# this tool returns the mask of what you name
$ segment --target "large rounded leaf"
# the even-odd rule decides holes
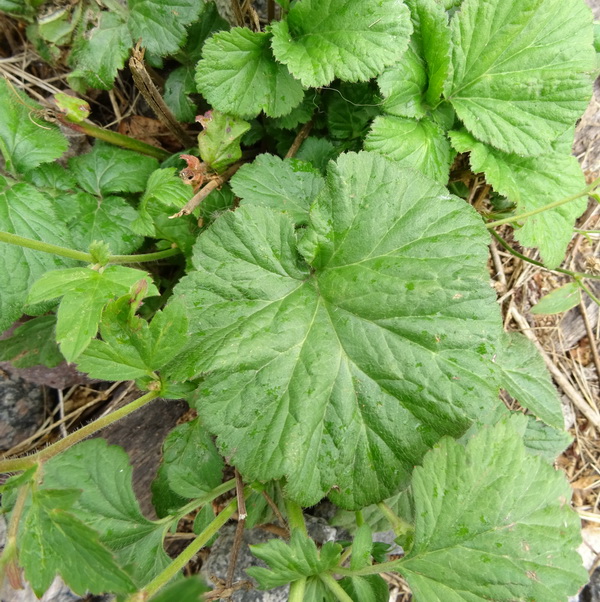
[[[347,154],[330,166],[326,184],[312,208],[308,227],[300,232],[300,244],[290,218],[267,207],[245,206],[218,219],[196,244],[193,260],[195,270],[183,279],[174,292],[186,302],[194,329],[190,346],[172,370],[172,377],[205,376],[194,403],[206,427],[217,435],[220,449],[248,478],[264,480],[287,477],[287,493],[304,505],[313,504],[328,492],[344,507],[355,508],[386,498],[394,492],[427,450],[445,434],[459,436],[497,397],[493,359],[495,343],[501,331],[500,317],[485,269],[488,237],[484,226],[472,208],[426,177],[373,153]]]

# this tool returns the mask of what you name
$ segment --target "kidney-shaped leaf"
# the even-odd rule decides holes
[[[195,269],[176,287],[175,296],[184,298],[194,330],[189,347],[171,370],[172,377],[206,376],[194,402],[206,427],[216,434],[222,452],[250,479],[268,480],[288,476],[287,493],[304,505],[312,505],[330,490],[338,503],[349,508],[361,507],[389,496],[432,444],[445,434],[460,435],[497,394],[492,356],[502,326],[485,269],[488,237],[479,218],[469,206],[426,177],[373,153],[347,154],[330,167],[326,185],[312,207],[309,224],[298,247],[294,226],[287,216],[264,207],[243,207],[222,217],[196,243],[193,261]]]
[[[410,584],[416,602],[482,602],[493,600],[500,602],[527,601],[562,602],[588,579],[576,549],[580,541],[578,516],[569,508],[570,487],[562,475],[541,458],[529,455],[512,424],[524,417],[514,417],[479,433],[464,447],[448,438],[426,455],[422,468],[415,469],[412,482],[416,521],[414,548],[397,567]]]

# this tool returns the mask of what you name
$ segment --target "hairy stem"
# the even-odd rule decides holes
[[[297,529],[301,531],[306,535],[307,535],[306,523],[305,522],[301,506],[295,502],[291,500],[286,498],[285,503],[287,514],[288,523],[291,531]]]
[[[364,567],[356,570],[340,567],[335,567],[334,572],[343,576],[365,576],[387,572],[397,571],[399,561],[397,560],[381,563]]]
[[[172,517],[173,521],[178,521],[191,512],[204,505],[213,501],[213,500],[236,487],[236,479],[231,479],[223,483],[204,495],[193,500],[178,510],[178,512]]]
[[[319,578],[327,588],[340,602],[353,602],[353,600],[340,585],[334,577],[328,573],[323,573],[319,574]]]
[[[304,602],[304,597],[306,585],[306,577],[298,580],[291,583],[290,588],[288,602]]]
[[[64,126],[94,138],[102,140],[119,147],[138,152],[145,155],[153,157],[161,161],[168,159],[171,155],[166,150],[150,145],[138,140],[122,134],[101,128],[85,122],[74,123],[67,120],[58,115],[56,116]]]
[[[414,530],[414,526],[397,515],[388,505],[383,502],[380,502],[376,505],[390,523],[397,537],[398,536],[404,535]]]
[[[587,195],[600,185],[600,178],[598,178],[578,193],[554,202],[539,208],[510,217],[488,223],[486,227],[490,229],[501,225],[513,223],[532,216],[555,208]]]
[[[6,232],[0,231],[0,242],[2,242],[46,253],[60,256],[88,263],[93,263],[94,259],[91,254],[48,243],[42,241],[31,239],[10,233]],[[178,248],[173,248],[157,252],[135,255],[114,255],[109,257],[109,264],[141,263],[146,262],[155,261],[173,256],[182,253]]]
[[[147,600],[164,586],[180,572],[192,559],[199,551],[219,530],[231,517],[237,509],[237,499],[233,498],[229,503],[221,512],[176,559],[139,592],[129,597],[126,602],[141,602]]]
[[[138,399],[115,411],[92,422],[62,439],[34,454],[23,458],[8,459],[0,461],[0,473],[3,473],[24,470],[48,460],[77,443],[104,428],[135,411],[160,396],[160,391],[150,391]]]
[[[522,260],[547,270],[562,273],[570,276],[578,280],[584,279],[591,279],[600,280],[600,275],[588,274],[590,273],[572,271],[561,268],[548,268],[542,263],[526,256],[513,248],[496,232],[492,230],[491,233],[494,237],[501,245],[505,249],[514,256]]]

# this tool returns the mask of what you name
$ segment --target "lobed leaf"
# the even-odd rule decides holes
[[[380,74],[385,68],[398,60],[406,49],[412,31],[409,12],[405,4],[391,0],[364,0],[357,2],[350,0],[303,0],[293,4],[287,15],[287,19],[272,24],[272,48],[276,59],[288,67],[289,71],[307,87],[319,87],[327,85],[336,77],[348,82],[366,81]]]
[[[288,71],[285,66],[275,61],[269,45],[271,36],[266,33],[256,33],[244,28],[235,28],[230,31],[217,33],[210,38],[203,47],[203,59],[198,63],[196,71],[196,83],[199,91],[213,107],[222,112],[247,119],[255,117],[263,110],[269,117],[279,117],[287,114],[302,101],[304,94],[302,86]]]
[[[580,0],[465,0],[452,20],[452,75],[445,88],[445,95],[469,131],[480,140],[506,152],[526,156],[536,156],[550,152],[550,143],[576,122],[587,106],[591,95],[592,73],[595,67],[591,10]]]
[[[498,395],[492,359],[501,327],[485,269],[488,235],[478,216],[463,202],[417,172],[404,169],[374,153],[346,154],[331,166],[325,187],[313,205],[308,226],[299,245],[289,217],[263,207],[243,207],[218,219],[196,242],[192,271],[176,286],[175,297],[185,301],[193,334],[189,346],[168,371],[172,378],[206,376],[193,402],[208,430],[218,435],[220,450],[251,480],[287,479],[287,494],[304,505],[312,505],[328,492],[341,506],[359,508],[392,495],[428,448],[444,434],[459,435]]]
[[[479,433],[463,447],[449,438],[443,440],[424,457],[423,466],[415,469],[412,484],[416,521],[414,546],[404,559],[398,562],[398,571],[407,579],[416,602],[438,600],[453,602],[475,602],[493,600],[504,602],[539,600],[559,602],[576,593],[588,577],[576,549],[580,541],[580,520],[569,506],[571,490],[563,475],[541,458],[529,455],[512,424],[521,417],[514,417]]]

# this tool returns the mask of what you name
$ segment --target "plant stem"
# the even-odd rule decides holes
[[[6,232],[0,231],[0,242],[11,244],[47,253],[61,256],[89,263],[93,261],[91,254],[77,251],[56,245],[32,239],[30,239]]]
[[[590,289],[582,282],[580,278],[577,278],[577,282],[579,286],[596,304],[600,306],[600,299],[594,295]]]
[[[364,567],[361,569],[354,570],[337,566],[334,570],[335,573],[345,576],[365,576],[387,572],[397,571],[399,560],[395,560]]]
[[[549,271],[553,271],[565,274],[579,280],[583,278],[590,279],[600,280],[600,275],[596,275],[583,272],[577,272],[568,270],[561,268],[556,268],[552,269],[548,268],[542,263],[526,256],[513,248],[496,232],[492,230],[491,233],[501,245],[505,249],[510,253],[522,260],[547,270]]]
[[[397,515],[388,505],[383,502],[379,502],[377,506],[390,523],[396,536],[404,535],[414,529],[412,525]]]
[[[589,194],[593,190],[600,185],[600,178],[598,178],[580,192],[536,209],[503,219],[488,223],[486,226],[489,229],[502,225],[516,222],[528,217],[553,209]]]
[[[115,411],[94,421],[51,445],[32,455],[22,458],[9,459],[0,461],[0,473],[10,472],[23,470],[48,460],[56,455],[100,430],[139,409],[156,398],[160,396],[160,391],[150,391],[138,399]]]
[[[289,595],[288,602],[304,602],[304,597],[306,585],[306,579],[305,577],[291,583],[290,587],[290,591]]]
[[[94,259],[91,254],[32,239],[27,238],[7,232],[0,231],[0,242],[6,243],[72,259],[88,263],[93,263]],[[142,263],[145,262],[155,261],[173,256],[181,253],[180,249],[172,248],[162,251],[137,255],[114,255],[109,257],[108,264]]]
[[[301,506],[295,502],[287,498],[286,497],[285,502],[288,522],[291,532],[294,528],[300,530],[303,534],[307,535],[306,523],[305,522]]]
[[[204,495],[193,500],[184,506],[172,517],[173,521],[178,521],[185,516],[199,507],[211,502],[218,497],[231,490],[236,486],[236,479],[231,479],[223,483]]]
[[[339,584],[335,578],[329,573],[323,573],[319,574],[319,578],[324,584],[330,592],[334,594],[337,599],[341,602],[353,602],[353,600]]]
[[[176,559],[139,592],[129,597],[126,602],[139,602],[147,600],[177,575],[198,552],[219,530],[231,517],[237,509],[237,499],[233,498],[229,503],[221,512]]]
[[[105,141],[116,146],[141,153],[155,158],[161,161],[168,159],[171,155],[163,149],[150,145],[138,140],[122,134],[101,128],[85,122],[73,123],[57,115],[58,118],[62,124],[69,128],[92,137]]]

